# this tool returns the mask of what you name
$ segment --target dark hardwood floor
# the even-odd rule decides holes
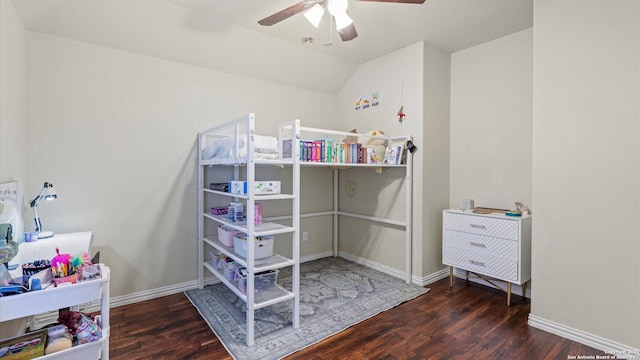
[[[450,290],[447,278],[429,285],[430,292],[371,318],[325,340],[291,355],[286,359],[317,359],[321,360],[348,359],[567,359],[571,355],[604,355],[603,352],[528,326],[527,319],[530,309],[529,301],[517,296],[512,297],[512,307],[505,307],[506,295],[497,290],[459,279],[454,280],[454,287]],[[111,309],[111,326],[110,353],[111,359],[231,359],[231,357],[183,293]]]

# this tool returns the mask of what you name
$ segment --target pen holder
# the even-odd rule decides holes
[[[51,267],[49,260],[36,260],[38,261],[27,263],[22,265],[23,281],[23,285],[27,285],[29,280],[31,276],[43,270],[45,270]]]
[[[77,281],[77,274],[73,274],[68,276],[60,278],[55,278],[53,279],[55,288],[56,286],[57,288],[60,284],[65,283],[75,284]]]

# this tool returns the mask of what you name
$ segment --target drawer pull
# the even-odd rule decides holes
[[[469,225],[473,228],[480,229],[486,229],[486,226],[482,225],[475,224],[471,224]]]
[[[485,264],[486,263],[482,262],[473,260],[469,260],[469,261],[472,265],[483,266],[484,268]]]
[[[477,247],[484,248],[488,247],[485,244],[476,242],[470,242],[470,245]]]

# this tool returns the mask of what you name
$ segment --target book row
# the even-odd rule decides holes
[[[378,164],[399,164],[403,163],[402,159],[403,151],[403,146],[386,147],[384,155],[375,151],[373,146],[365,145],[358,143],[349,143],[337,142],[330,140],[300,140],[300,160],[307,162],[338,163]]]

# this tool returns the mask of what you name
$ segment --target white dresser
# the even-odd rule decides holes
[[[465,279],[469,278],[471,273],[507,293],[507,306],[510,306],[512,284],[522,285],[523,296],[526,290],[525,284],[531,279],[531,216],[511,217],[502,213],[476,214],[468,211],[454,210],[444,210],[443,215],[443,264],[450,266],[450,286],[453,286],[454,267],[466,271]],[[507,288],[505,289],[493,283],[491,279],[506,281]]]

